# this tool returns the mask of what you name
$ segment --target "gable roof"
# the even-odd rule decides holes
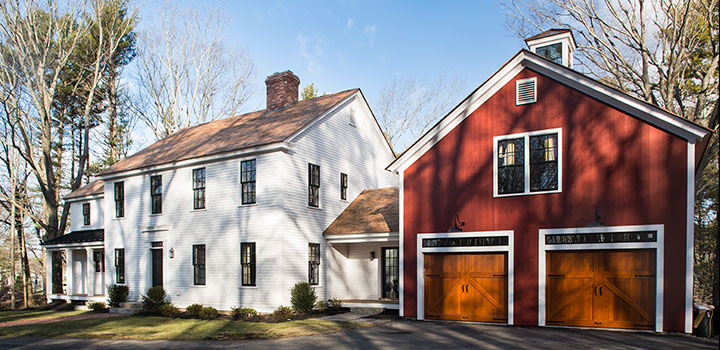
[[[561,83],[670,133],[684,139],[690,143],[696,143],[710,134],[712,130],[683,118],[659,107],[631,96],[617,89],[564,66],[551,61],[527,50],[522,49],[431,128],[393,161],[386,169],[393,171],[399,171],[407,168],[438,142],[498,91],[515,77],[520,71],[527,68]]]
[[[325,235],[343,235],[365,233],[386,233],[399,231],[399,189],[395,187],[367,190],[363,191],[333,222],[323,233]]]
[[[95,180],[73,191],[64,197],[62,197],[66,200],[70,200],[90,196],[95,196],[104,195],[104,182],[101,180]]]
[[[96,229],[94,230],[90,230],[74,231],[47,241],[41,242],[41,245],[49,245],[68,244],[75,243],[98,242],[104,242],[104,229]]]
[[[104,176],[116,173],[206,156],[215,155],[247,148],[267,145],[284,141],[311,122],[324,114],[333,107],[359,90],[354,89],[296,102],[283,109],[270,111],[262,110],[214,121],[183,129],[158,141],[135,154],[116,163],[98,174]]]

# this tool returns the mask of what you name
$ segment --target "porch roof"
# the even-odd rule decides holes
[[[397,187],[386,188],[367,190],[363,191],[335,220],[324,232],[325,236],[351,235],[355,234],[376,233],[387,233],[398,232],[399,228],[399,191]]]
[[[46,246],[53,245],[76,243],[97,242],[104,242],[104,229],[95,229],[93,230],[86,230],[74,231],[69,233],[41,243],[41,244]]]

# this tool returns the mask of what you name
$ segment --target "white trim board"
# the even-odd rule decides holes
[[[597,250],[620,249],[656,249],[656,279],[655,332],[663,332],[664,280],[664,225],[630,225],[628,226],[586,227],[555,229],[540,229],[538,233],[538,326],[546,326],[546,251],[575,250]],[[600,243],[586,244],[545,245],[545,235],[554,234],[585,234],[615,232],[635,232],[638,231],[655,231],[657,235],[657,242]]]
[[[400,171],[399,176],[400,187],[399,196],[399,268],[399,306],[400,304],[399,313],[400,318],[404,316],[404,271],[405,267],[404,260],[404,218],[404,171]]]
[[[424,320],[424,253],[452,253],[507,252],[507,272],[508,270],[507,286],[508,294],[507,299],[508,325],[514,325],[514,231],[510,230],[502,231],[463,232],[443,233],[432,233],[418,234],[416,240],[417,268],[416,272],[417,298],[417,320]],[[508,236],[508,246],[480,246],[458,247],[434,247],[422,248],[422,240],[429,238],[453,238],[492,237],[495,236]]]
[[[687,144],[687,187],[686,192],[687,203],[686,222],[686,236],[685,263],[686,267],[685,284],[685,316],[684,329],[685,333],[692,333],[693,321],[692,310],[693,312],[693,280],[694,236],[694,213],[695,191],[695,146],[692,142]]]

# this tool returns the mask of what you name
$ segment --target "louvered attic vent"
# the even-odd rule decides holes
[[[516,81],[516,105],[520,105],[532,103],[536,102],[537,98],[536,78],[534,77],[532,78],[524,79]]]

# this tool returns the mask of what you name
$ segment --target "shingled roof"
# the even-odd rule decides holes
[[[70,233],[60,236],[50,240],[42,242],[41,245],[49,245],[68,244],[73,243],[96,242],[104,242],[104,229],[97,229],[95,230],[90,230],[74,231]]]
[[[183,129],[166,137],[135,154],[118,162],[101,172],[100,176],[152,166],[166,164],[199,157],[219,154],[251,147],[261,146],[283,141],[326,112],[331,108],[358,90],[354,89],[296,102],[283,109],[270,111],[262,110],[241,115],[222,119]]]
[[[64,197],[65,200],[73,199],[93,195],[100,195],[104,194],[104,182],[101,180],[95,180],[71,192],[71,193]]]
[[[335,235],[369,233],[376,233],[399,232],[399,191],[397,187],[391,187],[389,188],[375,189],[363,191],[341,214],[324,232],[324,235]]]
[[[554,35],[563,33],[570,32],[572,37],[572,31],[569,29],[550,29],[543,32],[533,36],[526,39],[525,38],[525,42],[531,41],[543,38]],[[573,39],[574,41],[574,36]]]

